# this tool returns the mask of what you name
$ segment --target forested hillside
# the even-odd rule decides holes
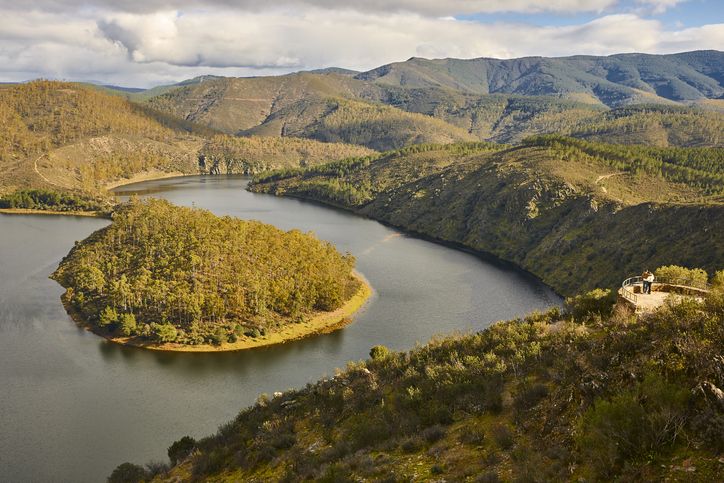
[[[259,136],[239,137],[218,135],[208,139],[199,152],[204,158],[200,167],[206,173],[247,174],[255,174],[270,169],[285,167],[301,167],[322,164],[331,160],[370,155],[373,151],[362,146],[342,143],[325,143],[299,138],[263,137]]]
[[[362,74],[352,77],[348,74],[327,73],[300,73],[274,77],[236,78],[214,78],[165,90],[160,95],[148,97],[148,105],[167,114],[232,134],[312,138],[358,144],[381,150],[398,148],[413,143],[433,143],[478,140],[518,144],[529,135],[555,133],[622,143],[664,146],[722,146],[721,133],[724,128],[721,100],[713,96],[718,89],[710,84],[717,74],[704,66],[696,68],[715,76],[705,81],[707,95],[696,100],[686,99],[674,101],[637,88],[631,88],[599,79],[616,90],[624,89],[625,102],[609,104],[625,106],[612,111],[591,92],[599,92],[592,79],[602,74],[594,57],[590,62],[579,59],[590,71],[582,84],[570,84],[565,92],[502,88],[483,92],[466,87],[467,83],[415,82],[416,77],[405,77],[405,82],[387,82],[388,78]],[[641,61],[650,74],[652,85],[675,80],[652,80],[671,73],[657,71],[669,62],[651,64],[644,55]],[[393,70],[417,66],[421,69],[448,62],[415,60],[395,65]],[[457,70],[435,67],[440,75],[456,77]],[[476,66],[477,59],[456,62],[467,65]],[[703,54],[703,58],[716,59],[717,53]],[[536,59],[541,62],[557,62],[561,59]],[[634,57],[626,61],[637,65]],[[546,71],[537,74],[525,74],[547,76]],[[507,77],[503,76],[495,82],[503,82]]]
[[[578,100],[586,99],[613,107],[627,104],[675,101],[697,101],[709,99],[720,99],[724,91],[721,80],[724,75],[724,51],[696,51],[667,55],[621,54],[602,57],[592,56],[578,56],[554,58],[532,57],[505,60],[484,58],[474,59],[433,59],[412,58],[406,61],[385,65],[357,75],[357,79],[388,85],[411,87],[440,87],[476,94],[490,94],[495,93],[554,96]]]
[[[638,321],[621,311],[612,312],[607,291],[599,290],[567,300],[567,312],[534,313],[523,319],[498,323],[479,333],[439,338],[408,352],[392,353],[382,346],[372,347],[369,360],[351,363],[333,377],[270,397],[264,395],[210,437],[198,441],[186,436],[169,447],[172,469],[158,463],[145,468],[129,463],[118,466],[108,481],[246,481],[250,482],[453,481],[488,482],[513,481],[716,481],[721,473],[722,429],[724,425],[724,405],[721,348],[724,344],[724,272],[718,272],[718,287],[702,302],[691,300],[670,304]]]
[[[37,187],[56,189],[71,189],[86,188],[141,170],[177,171],[192,172],[195,168],[195,156],[189,152],[189,145],[195,142],[194,127],[180,121],[130,103],[126,100],[80,84],[46,81],[36,81],[0,89],[0,117],[3,127],[0,131],[0,165],[5,173],[0,182],[0,190],[7,191],[22,187]],[[96,156],[87,157],[76,150],[63,167],[50,155],[58,148],[79,144],[92,143],[101,144],[105,159],[100,159]],[[134,156],[136,164],[129,167]],[[206,132],[205,128],[199,127],[197,131]],[[143,151],[152,154],[142,156]]]
[[[224,344],[279,331],[289,324],[301,323],[316,313],[334,311],[357,293],[361,283],[351,275],[355,261],[352,255],[340,255],[332,245],[295,230],[284,232],[270,225],[227,217],[219,218],[205,210],[177,207],[163,200],[133,201],[115,210],[112,223],[76,245],[52,276],[67,289],[64,300],[71,312],[77,313],[97,332],[136,344],[150,343],[187,345]]]
[[[716,227],[724,224],[722,149],[702,148],[656,148],[600,144],[554,136],[542,136],[516,147],[482,144],[413,147],[368,158],[339,162],[307,169],[259,175],[250,188],[255,191],[308,198],[334,204],[417,233],[496,255],[532,272],[561,293],[569,295],[583,289],[620,284],[622,274],[639,273],[643,267],[670,263],[714,269],[724,257],[724,233]]]
[[[212,129],[130,102],[125,98],[88,85],[50,81],[36,81],[29,83],[8,86],[0,89],[0,166],[5,173],[0,180],[0,195],[11,196],[2,203],[15,208],[39,209],[51,205],[11,194],[19,190],[33,189],[56,193],[50,197],[55,200],[85,199],[83,203],[52,205],[59,209],[72,211],[96,202],[91,200],[104,196],[106,186],[138,178],[201,173],[252,173],[264,169],[305,166],[342,158],[370,154],[370,150],[363,147],[299,139],[255,137],[240,139],[224,135]],[[204,155],[206,159],[199,165],[199,155]]]

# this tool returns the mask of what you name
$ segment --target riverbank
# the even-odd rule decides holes
[[[110,182],[104,185],[104,189],[108,191],[127,185],[147,181],[152,181],[161,179],[199,175],[199,172],[191,173],[186,173],[179,171],[170,172],[156,171],[148,171],[135,174],[130,178],[126,178]]]
[[[53,215],[76,216],[103,218],[110,218],[109,214],[105,212],[93,211],[70,211],[48,210],[42,210],[19,208],[0,208],[0,213],[5,214],[30,215]]]
[[[352,317],[363,307],[373,294],[373,289],[365,277],[355,271],[353,275],[360,283],[360,287],[355,294],[339,308],[331,312],[321,312],[317,313],[307,321],[289,325],[277,332],[254,338],[241,335],[235,343],[227,343],[217,346],[208,344],[196,345],[188,345],[169,343],[157,343],[136,337],[115,337],[110,334],[99,331],[85,320],[80,313],[73,309],[66,297],[67,291],[62,297],[63,304],[71,318],[81,327],[112,342],[122,345],[158,351],[207,353],[216,352],[239,351],[289,342],[317,335],[330,333],[343,328],[352,323]]]

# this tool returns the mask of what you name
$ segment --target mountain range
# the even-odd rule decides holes
[[[702,146],[719,145],[719,135],[724,130],[719,113],[724,109],[724,52],[701,51],[669,55],[624,54],[606,57],[580,56],[564,58],[480,59],[412,59],[359,73],[334,68],[272,77],[230,78],[208,76],[128,95],[132,99],[146,103],[157,110],[234,135],[292,136],[364,145],[377,150],[395,149],[413,143],[481,140],[516,144],[529,135],[557,132],[581,137],[614,136],[619,142],[661,145]],[[633,106],[658,105],[656,113],[631,110]]]

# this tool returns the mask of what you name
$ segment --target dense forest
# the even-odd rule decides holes
[[[207,140],[204,144],[199,153],[202,157],[202,171],[209,173],[242,174],[255,174],[270,169],[286,167],[301,167],[314,165],[330,161],[335,159],[369,155],[373,151],[362,146],[338,143],[323,143],[307,139],[295,138],[264,137],[260,136],[238,137],[223,135],[217,135]]]
[[[640,273],[642,265],[674,263],[713,270],[724,256],[724,232],[718,228],[724,222],[720,148],[660,148],[602,144],[556,136],[537,137],[520,146],[473,144],[435,146],[425,145],[303,169],[274,171],[257,176],[249,188],[254,191],[307,198],[342,207],[416,233],[493,254],[529,270],[562,294],[570,295],[580,290],[616,284],[623,273]]]
[[[78,193],[62,192],[38,189],[30,189],[28,190],[19,190],[10,194],[0,197],[0,208],[5,209],[25,209],[40,210],[63,211],[75,212],[80,211],[92,211],[106,213],[110,212],[112,207],[106,198],[98,198]]]
[[[565,162],[599,161],[607,164],[613,168],[635,174],[643,172],[653,176],[659,176],[676,183],[681,183],[701,191],[706,195],[724,195],[724,148],[664,148],[628,145],[620,145],[589,142],[556,135],[545,135],[526,139],[523,144],[530,146],[544,146],[550,149],[551,155]]]
[[[110,334],[154,342],[196,345],[234,342],[240,337],[257,337],[277,330],[287,324],[302,322],[316,311],[332,311],[356,293],[359,283],[351,274],[355,261],[352,255],[340,255],[332,245],[296,230],[285,232],[263,223],[216,216],[205,210],[179,207],[162,200],[132,201],[114,211],[112,224],[79,243],[61,263],[53,277],[67,289],[65,301],[97,330]]]
[[[565,310],[556,308],[492,326],[475,334],[442,337],[407,352],[394,353],[381,346],[372,347],[368,361],[352,362],[333,377],[270,397],[262,394],[255,405],[242,411],[234,420],[221,426],[216,434],[198,441],[186,436],[169,447],[172,469],[157,463],[145,468],[126,462],[112,473],[109,482],[153,481],[306,481],[337,482],[370,481],[402,482],[413,481],[716,481],[721,473],[720,451],[724,450],[724,376],[720,354],[724,343],[724,270],[714,276],[715,287],[705,300],[683,299],[637,320],[624,310],[612,310],[611,291],[598,289],[566,300]]]

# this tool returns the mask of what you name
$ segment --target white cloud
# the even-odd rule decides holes
[[[412,13],[379,13],[313,8],[280,10],[247,12],[234,9],[212,9],[180,12],[172,10],[137,13],[91,10],[51,13],[0,10],[4,22],[0,30],[0,80],[17,80],[38,77],[96,80],[119,84],[145,86],[178,80],[206,73],[220,75],[265,75],[319,67],[334,66],[363,70],[414,56],[429,57],[492,57],[507,58],[531,55],[556,56],[583,54],[603,55],[622,52],[664,53],[724,46],[724,24],[714,24],[696,28],[667,30],[658,21],[641,18],[633,14],[605,15],[579,25],[541,27],[527,24],[481,23],[438,18]]]
[[[275,0],[272,4],[276,7],[305,9],[310,8],[334,9],[339,10],[350,9],[367,12],[410,12],[434,16],[444,16],[477,13],[512,12],[563,12],[567,13],[601,11],[616,4],[620,0]],[[162,10],[204,10],[220,8],[225,10],[264,11],[270,9],[270,2],[266,0],[95,0],[91,2],[83,2],[86,10],[102,9],[131,13],[147,13]],[[26,0],[16,4],[18,8],[25,10],[37,9],[60,12],[78,9],[79,2],[75,0]],[[658,0],[642,0],[654,2]],[[660,0],[665,2],[674,0]]]

